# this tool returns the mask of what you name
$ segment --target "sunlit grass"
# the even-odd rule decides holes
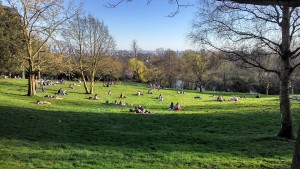
[[[280,127],[279,100],[278,96],[263,96],[259,99],[255,98],[256,95],[248,94],[213,92],[186,91],[186,94],[177,94],[176,89],[168,89],[154,90],[154,94],[146,94],[150,86],[137,83],[124,83],[109,87],[103,87],[101,83],[97,83],[95,91],[102,100],[88,100],[89,95],[85,94],[82,86],[71,89],[66,88],[73,82],[68,82],[64,85],[46,86],[46,92],[42,93],[40,88],[36,96],[32,97],[26,96],[26,80],[0,79],[0,168],[136,168],[289,168],[292,157],[294,142],[275,137]],[[141,104],[155,114],[149,115],[132,114],[129,110],[130,106],[123,107],[112,104],[106,104],[106,101],[112,102],[116,100],[120,101],[119,96],[122,91],[128,97],[123,102],[136,105]],[[47,94],[54,95],[61,86],[68,91],[69,95],[63,96],[63,100],[50,99],[42,97]],[[227,101],[233,95],[246,96],[238,102],[217,102],[215,97],[210,96],[222,94]],[[292,102],[295,133],[299,122],[299,102]],[[179,112],[168,111],[170,102],[179,102],[184,110]],[[46,100],[53,103],[50,105],[43,105],[31,104],[37,100]],[[157,98],[160,93],[166,99],[161,103]],[[139,97],[135,95],[138,90],[145,94]],[[112,90],[112,95],[107,95],[108,90]],[[201,96],[201,99],[195,99],[194,96]]]

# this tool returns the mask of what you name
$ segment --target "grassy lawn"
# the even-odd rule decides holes
[[[27,92],[27,80],[0,79],[0,168],[144,168],[231,168],[290,168],[295,142],[282,139],[276,137],[280,127],[279,96],[263,96],[257,100],[254,95],[248,94],[209,92],[200,93],[196,91],[186,91],[186,94],[177,94],[176,90],[168,89],[154,90],[154,95],[146,94],[149,87],[143,84],[125,82],[109,87],[103,87],[101,82],[96,84],[95,92],[102,100],[88,100],[89,95],[84,94],[82,86],[71,89],[67,88],[71,82],[67,82],[63,85],[46,86],[46,92],[42,93],[40,88],[37,95],[33,97],[24,96]],[[121,92],[125,93],[127,97],[121,101],[130,104],[141,104],[155,114],[149,115],[134,114],[129,112],[130,106],[120,106],[104,102],[118,100]],[[292,102],[292,108],[295,133],[300,120],[300,102]],[[61,87],[68,91],[69,95],[63,96],[64,100],[58,100],[42,97],[47,94],[53,95]],[[233,95],[246,96],[238,102],[217,102],[215,97],[210,96],[223,94],[226,100],[230,99]],[[180,102],[184,110],[179,112],[168,111],[170,102]],[[38,100],[52,101],[52,105],[45,105],[31,104]],[[160,93],[166,98],[161,103],[157,98]],[[145,94],[139,97],[135,95],[138,90]],[[112,90],[112,95],[107,95],[108,90]],[[201,96],[201,99],[195,99],[194,96]]]

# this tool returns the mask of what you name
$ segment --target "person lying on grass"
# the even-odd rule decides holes
[[[121,106],[127,106],[129,104],[125,103],[122,103],[122,101],[119,101],[115,100],[115,104]]]
[[[51,103],[52,102],[38,100],[37,101],[32,103],[37,104],[46,104],[50,105]]]
[[[59,97],[58,97],[56,93],[54,96],[48,95],[43,96],[47,98],[52,98],[60,100],[64,99]]]

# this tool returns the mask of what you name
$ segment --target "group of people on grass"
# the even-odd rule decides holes
[[[179,103],[177,102],[174,106],[174,104],[172,101],[171,103],[168,110],[172,111],[175,110],[176,111],[180,111],[181,109],[181,107]]]
[[[130,109],[130,112],[133,112],[137,114],[154,114],[144,108],[140,105],[139,104],[136,108],[135,106],[135,109]]]
[[[227,101],[232,101],[236,102],[239,101],[239,97],[235,96],[232,97],[232,98]],[[222,97],[224,96],[219,95],[216,100],[220,102],[222,102],[226,100]]]

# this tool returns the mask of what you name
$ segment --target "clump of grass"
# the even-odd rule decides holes
[[[275,137],[280,128],[279,102],[278,96],[264,96],[256,100],[255,95],[236,93],[208,92],[188,91],[184,94],[178,94],[176,89],[166,89],[154,90],[154,94],[146,94],[149,88],[146,84],[132,83],[124,83],[109,87],[103,87],[101,83],[96,84],[95,92],[102,100],[88,100],[89,95],[84,94],[82,85],[72,90],[68,88],[70,81],[63,85],[51,86],[46,86],[46,92],[42,93],[39,88],[37,95],[33,97],[24,96],[26,92],[26,80],[0,79],[0,168],[141,168],[290,168],[291,159],[294,145],[294,141],[288,141]],[[120,106],[106,103],[106,101],[112,102],[116,99],[126,103],[136,105],[141,104],[146,108],[155,113],[151,115],[140,115],[129,112],[130,106]],[[222,94],[227,101],[232,95],[247,96],[238,102],[215,102],[216,98],[210,96]],[[53,95],[61,87],[68,91],[69,95],[63,96],[63,100],[48,99],[42,96],[49,94]],[[292,102],[294,121],[295,127],[299,122],[299,102]],[[168,111],[170,102],[180,102],[183,110],[179,112],[175,111]],[[37,100],[45,100],[53,103],[50,105],[43,105],[31,104]],[[126,93],[127,99],[119,99],[120,92]],[[160,93],[166,99],[161,103],[157,98]],[[145,94],[139,97],[135,95],[138,90]],[[201,96],[201,99],[195,99],[194,96]],[[108,90],[112,91],[112,95],[107,94]]]

